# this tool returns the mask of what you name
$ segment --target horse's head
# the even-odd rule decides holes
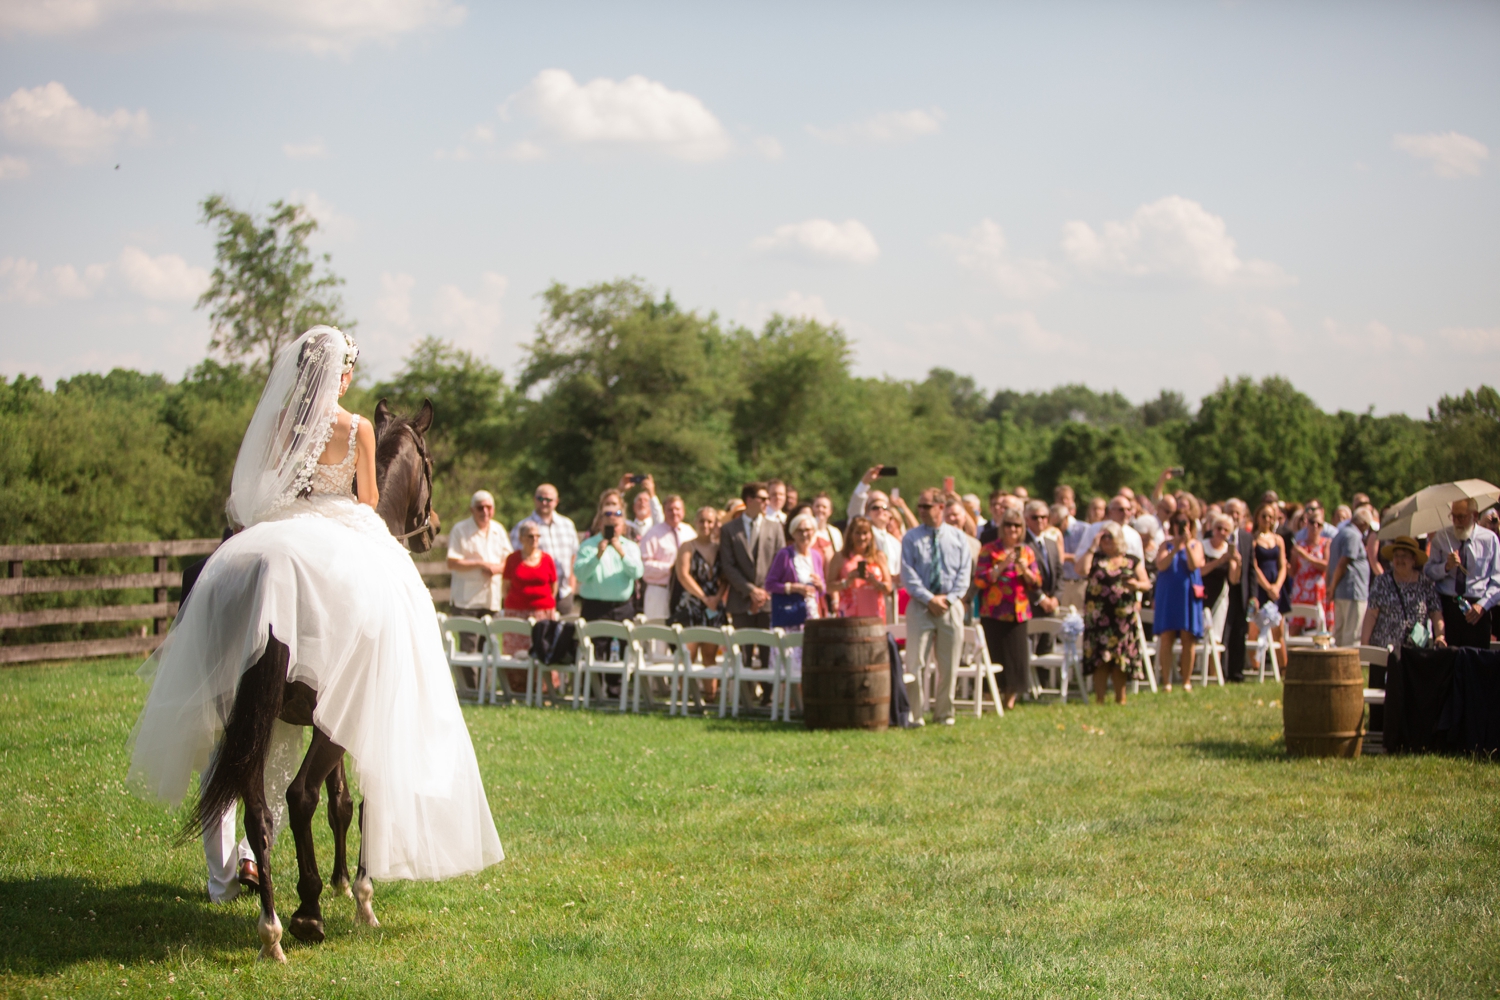
[[[393,414],[383,397],[376,406],[374,426],[376,437],[376,472],[379,500],[377,511],[395,536],[413,552],[422,553],[430,551],[439,531],[439,517],[431,508],[432,488],[432,464],[425,441],[425,434],[434,419],[431,401],[425,399],[415,418],[407,419]]]

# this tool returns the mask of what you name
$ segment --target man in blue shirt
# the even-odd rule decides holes
[[[1492,610],[1500,600],[1500,540],[1495,533],[1477,523],[1477,505],[1473,499],[1462,499],[1453,503],[1450,509],[1451,526],[1430,536],[1430,553],[1423,572],[1435,583],[1442,605],[1446,638],[1449,646],[1490,647]],[[1466,610],[1461,599],[1469,604]]]
[[[901,580],[910,598],[906,613],[908,664],[917,680],[908,685],[908,699],[914,707],[915,725],[923,725],[926,707],[920,680],[921,668],[935,648],[938,680],[933,719],[936,724],[954,725],[953,700],[957,670],[963,647],[963,599],[973,577],[973,556],[965,535],[956,528],[945,523],[942,491],[930,487],[920,494],[917,512],[922,524],[906,532],[902,539]]]
[[[1367,505],[1355,508],[1351,521],[1338,530],[1331,542],[1328,558],[1328,590],[1334,601],[1334,641],[1337,646],[1352,648],[1359,645],[1360,630],[1368,604],[1369,582],[1369,566],[1365,544],[1365,533],[1369,528],[1372,510]]]

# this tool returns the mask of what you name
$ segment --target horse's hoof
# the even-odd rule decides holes
[[[359,879],[354,887],[354,894],[356,901],[355,920],[357,924],[372,928],[378,928],[380,924],[374,913],[372,904],[373,894],[373,881],[367,876]]]
[[[258,961],[273,961],[284,964],[287,960],[280,944],[282,933],[282,926],[274,911],[268,916],[262,912],[257,924],[258,934],[262,942],[262,947],[258,956]]]
[[[334,893],[339,894],[347,898],[353,898],[352,886],[350,882],[347,878],[335,878],[332,882],[331,886]]]
[[[289,928],[291,934],[300,941],[308,943],[321,943],[325,938],[324,922],[317,917],[294,914],[290,921]]]

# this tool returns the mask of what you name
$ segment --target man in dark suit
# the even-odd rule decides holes
[[[743,486],[741,496],[746,508],[741,516],[732,519],[722,527],[718,561],[721,575],[728,581],[729,589],[726,604],[731,624],[736,628],[770,628],[770,596],[764,588],[765,577],[772,561],[785,542],[781,525],[766,515],[765,508],[770,498],[765,483],[755,482]],[[766,649],[758,653],[763,667],[769,665]]]
[[[1036,557],[1038,570],[1043,585],[1039,590],[1029,595],[1038,615],[1053,616],[1059,608],[1058,591],[1061,584],[1062,555],[1058,539],[1042,535],[1049,526],[1049,508],[1043,500],[1031,500],[1025,504],[1026,543]],[[1036,652],[1042,656],[1053,651],[1053,636],[1044,634],[1037,637]]]
[[[1233,683],[1243,682],[1246,658],[1247,623],[1246,616],[1252,590],[1254,560],[1253,547],[1254,532],[1246,524],[1247,508],[1239,499],[1230,499],[1224,503],[1224,512],[1235,524],[1228,543],[1237,547],[1240,556],[1241,576],[1238,581],[1227,581],[1228,601],[1222,642],[1226,649],[1226,680]]]

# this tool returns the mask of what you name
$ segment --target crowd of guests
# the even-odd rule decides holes
[[[1288,504],[1268,490],[1252,508],[1238,497],[1211,503],[1169,486],[1182,470],[1166,469],[1149,497],[1124,486],[1112,497],[1091,497],[1081,520],[1072,487],[1058,485],[1049,504],[1020,487],[993,491],[983,521],[979,496],[929,487],[911,507],[898,490],[879,488],[892,469],[876,465],[854,486],[841,520],[828,493],[805,498],[779,479],[749,483],[725,507],[701,506],[689,521],[682,496],[659,497],[652,475],[628,473],[600,495],[586,531],[558,511],[559,493],[550,483],[536,487],[533,511],[508,533],[494,518],[493,495],[475,492],[468,517],[450,531],[451,606],[457,614],[623,621],[639,616],[685,626],[796,627],[822,615],[866,616],[905,622],[907,655],[919,663],[936,662],[938,678],[931,706],[916,683],[908,691],[916,723],[952,724],[954,686],[967,624],[978,624],[992,661],[1002,666],[1005,705],[1010,709],[1029,685],[1031,651],[1047,652],[1051,635],[1029,636],[1032,617],[1081,615],[1080,666],[1099,700],[1124,702],[1129,681],[1144,678],[1143,634],[1153,635],[1163,687],[1191,690],[1196,650],[1209,629],[1226,650],[1225,680],[1243,681],[1249,643],[1265,642],[1284,666],[1287,637],[1327,629],[1336,645],[1489,645],[1500,597],[1500,540],[1496,512],[1462,500],[1452,506],[1450,526],[1424,539],[1401,537],[1379,543],[1380,515],[1362,493],[1327,516],[1320,499]],[[689,650],[696,661],[712,665],[719,647],[703,642]],[[506,636],[508,655],[526,649],[526,636]],[[1142,606],[1152,608],[1150,628],[1136,628]]]

